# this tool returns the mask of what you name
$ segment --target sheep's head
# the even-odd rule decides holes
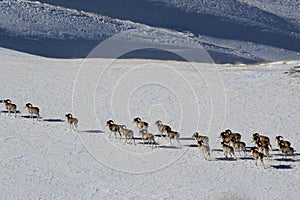
[[[156,127],[157,126],[163,123],[159,120],[155,122]]]
[[[72,118],[72,114],[69,113],[64,116],[67,118]]]
[[[114,124],[113,120],[109,120],[106,122],[106,126],[113,124]]]
[[[283,139],[283,137],[279,135],[280,136],[276,136],[276,140],[281,141],[279,140]]]
[[[195,138],[199,136],[198,132],[195,132],[192,136],[192,138]]]
[[[11,100],[9,99],[4,100],[5,103],[11,103]]]
[[[32,107],[32,104],[30,103],[28,103],[24,106],[27,107]]]
[[[221,132],[220,135],[219,139],[220,138],[224,138],[226,136],[226,132]]]
[[[228,129],[224,131],[226,132],[224,133],[230,134],[233,132],[229,129]]]
[[[258,136],[254,136],[253,139],[253,141],[260,142],[260,137]]]
[[[136,123],[141,121],[142,120],[138,117],[134,118],[133,122],[135,122]]]
[[[255,137],[259,137],[259,134],[258,133],[254,133],[253,135],[253,139]]]

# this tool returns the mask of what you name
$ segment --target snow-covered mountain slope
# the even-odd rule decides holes
[[[180,31],[189,31],[196,35],[201,34],[220,38],[240,40],[270,45],[296,51],[300,51],[296,44],[300,42],[294,38],[299,38],[300,28],[292,23],[278,15],[266,11],[254,6],[234,0],[221,1],[215,0],[208,1],[206,0],[148,0],[144,1],[134,0],[130,0],[125,2],[121,0],[114,0],[114,7],[109,0],[89,0],[84,2],[77,0],[70,2],[65,0],[53,1],[43,0],[43,2],[47,2],[51,4],[60,5],[67,7],[85,10],[90,12],[99,13],[122,19],[126,19],[156,27],[162,27]]]
[[[299,13],[300,7],[300,2],[297,0],[276,0],[278,1],[270,0],[239,0],[239,1],[250,5],[255,6],[261,9],[274,14],[282,17],[295,24],[295,26],[296,26],[300,27],[300,11]]]
[[[123,59],[112,62],[109,68],[105,66],[113,60],[107,59],[52,59],[26,55],[0,48],[1,99],[9,98],[18,105],[21,114],[16,118],[7,116],[7,113],[1,113],[0,120],[1,133],[0,142],[0,195],[2,199],[167,199],[263,199],[278,200],[283,198],[294,200],[299,198],[300,176],[299,143],[300,145],[299,128],[300,113],[299,108],[299,77],[293,77],[284,73],[290,69],[300,65],[300,61],[269,63],[258,65],[217,65],[218,77],[223,80],[226,98],[214,99],[215,90],[209,90],[215,65],[192,62],[195,68],[191,68],[189,63],[169,61]],[[143,146],[140,140],[136,140],[137,145],[123,144],[124,140],[110,138],[104,122],[111,117],[135,131],[135,137],[139,137],[132,121],[132,116],[139,116],[149,122],[149,130],[156,134],[155,119],[160,118],[181,133],[182,149],[172,148],[167,141],[159,137],[155,137],[160,146],[156,149]],[[273,146],[269,160],[265,159],[265,170],[259,162],[257,168],[250,152],[244,157],[237,154],[238,160],[225,159],[218,138],[220,132],[226,128],[240,132],[248,147],[252,145],[251,141],[252,133],[257,132],[268,135]],[[210,137],[211,161],[202,160],[202,156],[191,137],[195,130]],[[280,134],[289,140],[297,151],[295,160],[283,159],[274,141],[275,136]],[[42,120],[38,122],[30,120],[23,106],[27,101],[39,106]],[[82,78],[78,72],[80,66],[86,68],[90,75],[87,82],[82,82],[84,91],[77,99],[74,84]],[[69,126],[64,120],[65,112],[72,112],[79,120],[79,132],[70,131]],[[87,87],[100,72],[104,73],[95,91]],[[183,103],[181,100],[195,99],[196,95],[200,112],[198,116],[193,101]],[[131,88],[136,88],[131,97],[119,96],[122,92],[129,92]],[[172,77],[162,79],[159,74],[171,73]],[[215,101],[221,103],[225,108],[211,105]],[[86,96],[90,92],[95,94],[95,100]],[[194,69],[200,69],[202,77],[196,74]],[[130,113],[122,113],[121,104]],[[212,111],[221,108],[217,115],[212,115]],[[161,82],[147,82],[152,77]],[[195,87],[194,93],[189,91],[188,87]],[[149,170],[144,173],[136,174],[144,169]],[[110,109],[111,105],[116,109],[114,113]],[[118,153],[127,153],[121,158]],[[1,110],[5,110],[4,105],[0,104]],[[88,118],[82,117],[82,113],[86,114]],[[108,100],[115,95],[112,102]],[[210,122],[215,125],[209,127]]]
[[[90,6],[96,10],[89,10],[88,7],[76,7],[84,5],[76,1],[68,2],[68,6],[79,10],[68,9],[53,5],[43,4],[38,2],[22,0],[15,1],[11,0],[5,0],[0,2],[0,46],[39,55],[51,57],[85,57],[100,42],[110,37],[115,34],[128,30],[132,30],[130,35],[122,36],[121,40],[136,42],[146,42],[150,44],[160,44],[171,45],[175,48],[182,47],[188,47],[203,46],[211,55],[216,62],[257,62],[275,60],[295,59],[299,58],[297,41],[281,38],[277,38],[275,41],[283,44],[283,48],[273,47],[273,43],[265,42],[269,45],[263,45],[258,41],[250,43],[244,42],[239,38],[228,39],[203,36],[199,37],[197,31],[195,32],[179,24],[185,22],[188,27],[200,28],[205,31],[210,29],[200,24],[206,20],[214,19],[214,16],[203,18],[204,21],[190,20],[187,15],[184,19],[178,12],[183,13],[179,9],[175,9],[151,2],[147,2],[142,1],[136,2],[128,1],[126,4],[116,1],[113,7],[108,2],[94,1],[90,4],[85,1],[84,6]],[[141,23],[145,23],[150,25],[159,26],[158,21],[164,23],[170,22],[175,23],[174,30],[190,30],[191,32],[183,33],[166,29],[152,27]],[[177,59],[175,57],[163,55],[159,52],[148,52],[138,56],[146,58],[171,59]],[[122,16],[120,17],[126,20],[121,20],[97,14],[89,13],[80,10],[91,11],[108,14],[114,18],[117,8]],[[213,33],[225,33],[217,29],[225,30],[226,27],[207,21],[210,26],[217,28]],[[53,4],[63,5],[64,1],[54,2],[56,1],[49,2]],[[142,2],[145,3],[146,8],[143,11],[140,7]],[[135,13],[129,13],[128,6],[132,6],[131,12],[135,9]],[[263,41],[274,38],[273,37],[261,38]],[[130,22],[126,19],[135,20],[140,23]],[[244,29],[248,33],[241,36],[246,36],[250,33],[248,29]],[[288,25],[281,30],[289,29],[290,25]],[[236,31],[232,30],[230,34],[236,34]],[[284,34],[279,37],[291,37]],[[168,26],[161,26],[167,28],[173,28]],[[109,8],[114,10],[104,11]],[[174,18],[170,21],[167,17]],[[146,16],[142,16],[138,14],[146,14]],[[130,18],[134,16],[139,19]],[[292,49],[295,51],[290,51],[286,49]],[[275,22],[274,18],[269,19]],[[147,23],[148,20],[154,23]],[[137,57],[137,55],[132,55],[132,57]],[[203,17],[198,16],[199,20]],[[199,14],[194,13],[196,17]],[[201,23],[197,25],[192,23]],[[237,30],[241,30],[237,26]],[[297,47],[295,50],[293,45]]]

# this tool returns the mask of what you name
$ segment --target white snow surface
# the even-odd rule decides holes
[[[1,135],[0,158],[0,199],[193,199],[282,199],[297,200],[300,194],[299,124],[300,118],[299,101],[300,79],[283,73],[300,64],[300,61],[279,62],[256,65],[218,65],[169,61],[140,60],[80,59],[51,59],[28,55],[0,48],[1,99],[9,98],[16,104],[21,113],[15,118],[2,112],[0,118]],[[160,148],[154,149],[144,146],[137,140],[137,145],[123,144],[123,140],[108,138],[109,133],[105,125],[106,120],[113,119],[135,131],[135,137],[139,137],[132,121],[132,116],[140,116],[150,123],[149,131],[158,134],[154,122],[159,118],[178,131],[181,136],[182,149],[176,147],[176,142],[172,146],[164,139],[156,137]],[[273,147],[269,160],[265,160],[265,169],[259,163],[257,168],[250,153],[244,158],[237,153],[238,160],[224,159],[218,138],[220,132],[227,128],[240,132],[248,147],[252,146],[251,141],[252,133],[257,132],[270,136]],[[212,153],[210,161],[204,159],[190,136],[196,131],[209,136]],[[275,135],[282,135],[289,140],[297,151],[295,160],[283,159],[275,143]],[[24,106],[27,101],[39,106],[42,120],[37,122],[27,118],[27,113]],[[63,119],[66,112],[72,112],[79,120],[79,132],[70,131],[68,124]],[[97,72],[103,73],[95,90],[90,90],[89,83],[99,78]],[[224,83],[211,88],[211,75],[214,75],[215,69],[219,77],[213,83]],[[160,85],[149,81],[155,73],[161,79]],[[219,91],[223,91],[224,95],[221,99],[214,99]],[[89,72],[89,77],[80,77],[80,73]],[[132,87],[134,91],[130,96],[126,96]],[[96,100],[87,97],[92,92]],[[196,90],[192,96],[189,86]],[[120,152],[125,152],[126,156],[120,157]],[[1,103],[1,111],[6,110]],[[194,72],[199,70],[201,75]]]

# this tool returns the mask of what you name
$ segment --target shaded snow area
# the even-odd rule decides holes
[[[296,75],[300,61],[283,61],[253,65],[219,65],[170,61],[131,59],[54,59],[39,57],[0,48],[1,97],[0,136],[0,193],[1,199],[236,199],[282,199],[297,200],[300,194],[299,124],[300,118],[299,102],[300,80]],[[246,155],[236,152],[236,159],[225,157],[222,151],[219,136],[221,132],[228,128],[235,132],[239,132],[247,147]],[[251,135],[256,132],[268,136],[273,147],[269,159],[264,156],[264,167],[259,161],[257,167],[249,148],[253,146]],[[123,124],[129,129],[134,130],[135,144],[124,144],[124,139],[109,137],[109,132],[105,122],[112,118],[116,123]],[[158,147],[151,148],[147,144],[143,145],[136,127],[132,122],[134,117],[139,117],[149,123],[148,131],[154,134]],[[159,119],[179,133],[181,146],[174,140],[171,145],[169,140],[160,136],[154,122]],[[192,136],[196,131],[209,137],[211,156],[205,161]],[[290,141],[296,151],[294,160],[289,156],[283,157],[275,141],[277,134]],[[41,120],[30,119],[24,105],[29,102],[40,108]],[[17,105],[17,119],[7,114],[3,101],[8,98]],[[78,131],[71,130],[64,117],[69,112],[78,118]],[[295,68],[296,72],[290,73]]]
[[[2,0],[0,4],[0,46],[37,55],[59,58],[85,58],[93,48],[110,37],[123,32],[122,40],[152,44],[170,45],[176,48],[202,46],[209,53],[216,63],[234,63],[238,62],[251,63],[266,61],[293,60],[299,58],[299,26],[294,19],[298,19],[295,12],[295,18],[280,16],[275,13],[271,13],[254,5],[243,3],[233,0],[223,2],[217,1],[177,1],[151,0],[147,1],[131,0],[125,2],[120,0],[116,1],[112,5],[111,1],[105,0],[97,1],[93,0],[85,1],[52,1]],[[173,57],[162,55],[158,52],[148,52],[146,53],[132,55],[133,58],[152,58],[168,60],[179,60]],[[131,34],[126,35],[125,31],[131,30]],[[281,13],[279,7],[276,12]],[[282,6],[283,10],[288,8]]]

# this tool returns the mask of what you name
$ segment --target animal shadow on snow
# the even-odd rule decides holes
[[[182,145],[186,147],[196,148],[199,146],[195,144],[191,144],[189,145]]]
[[[34,116],[30,117],[30,115],[23,115],[21,116],[22,118],[31,119],[29,118],[37,119],[37,116]]]
[[[43,121],[48,122],[65,122],[65,120],[59,119],[43,119]]]
[[[2,109],[1,113],[8,114],[8,111],[3,111]],[[18,110],[16,111],[18,115],[19,114],[22,113]],[[12,116],[14,113],[15,112],[11,112]]]
[[[290,165],[285,165],[279,164],[281,165],[271,165],[272,168],[279,169],[293,169],[294,167]]]
[[[102,133],[106,133],[104,131],[95,129],[90,129],[92,130],[84,130],[80,132],[87,133],[93,133],[97,134]]]
[[[154,135],[155,137],[166,138],[166,135],[163,135],[158,134]]]
[[[217,162],[218,160],[221,161],[237,161],[237,159],[228,157],[227,158],[225,157],[219,157],[221,158],[216,158]]]
[[[181,149],[181,147],[177,146],[159,146],[159,148],[168,149]]]
[[[254,160],[254,158],[252,157],[238,157],[239,160]]]
[[[158,145],[160,144],[156,142],[155,144],[154,144],[150,142],[145,141],[144,143],[142,142],[138,142],[138,144],[144,145],[142,144],[147,145]],[[137,140],[142,140],[139,138],[135,139],[137,138],[134,139]]]
[[[275,158],[274,160],[282,162],[297,162],[300,161],[295,159],[294,161],[292,158]]]
[[[223,152],[223,150],[221,149],[211,149],[211,151],[216,152]]]

